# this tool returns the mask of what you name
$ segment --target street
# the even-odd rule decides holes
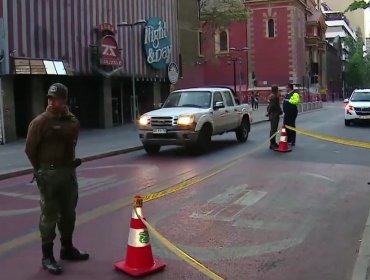
[[[370,206],[370,191],[369,180],[370,150],[345,146],[297,135],[297,143],[292,152],[285,154],[274,152],[268,149],[269,123],[261,123],[252,127],[248,142],[239,145],[233,133],[215,137],[211,151],[201,156],[189,155],[185,149],[174,147],[164,148],[158,156],[147,156],[143,150],[89,162],[78,168],[80,194],[75,241],[76,246],[91,253],[91,260],[84,263],[62,263],[65,273],[57,279],[132,279],[114,269],[112,264],[125,258],[133,198],[137,194],[143,195],[157,192],[198,176],[209,176],[185,189],[146,203],[143,209],[146,220],[166,237],[186,252],[226,279],[270,280],[346,280],[351,279]],[[27,175],[0,181],[0,279],[8,280],[29,279],[52,279],[40,266],[41,254],[38,227],[39,211],[37,186],[28,182],[32,179]],[[297,120],[297,127],[315,132],[347,139],[370,142],[369,125],[344,127],[342,103],[324,104],[324,109],[300,115]],[[151,236],[151,242],[155,256],[165,261],[167,266],[164,271],[147,277],[147,279],[208,279],[200,273],[176,257]],[[59,258],[59,241],[56,241],[55,255]]]

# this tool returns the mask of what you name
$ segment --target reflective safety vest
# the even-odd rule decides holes
[[[297,92],[293,90],[294,91],[289,92],[284,98],[283,104],[283,108],[284,112],[286,112],[290,110],[297,110],[297,105],[301,104],[300,103],[300,96]]]

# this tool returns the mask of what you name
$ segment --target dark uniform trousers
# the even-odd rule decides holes
[[[277,132],[279,123],[280,117],[278,113],[271,113],[270,115],[269,113],[270,129],[270,141],[271,145],[273,145],[277,144],[276,141],[276,136],[272,138],[271,137]]]
[[[284,113],[284,124],[290,126],[294,128],[296,127],[296,119],[298,114],[298,110],[290,110]],[[295,144],[296,140],[296,132],[291,130],[287,129],[288,141],[288,143],[292,143]]]
[[[41,166],[37,179],[37,183],[40,193],[40,199],[41,213],[39,225],[40,232],[43,245],[52,244],[56,236],[55,230],[57,224],[61,237],[62,243],[71,243],[75,224],[76,216],[75,210],[77,205],[78,197],[78,186],[76,177],[75,168],[69,167],[55,167],[48,165],[50,166]]]

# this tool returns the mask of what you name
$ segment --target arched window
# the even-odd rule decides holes
[[[227,52],[228,50],[228,43],[229,45],[228,38],[228,32],[226,30],[222,30],[224,31],[221,31],[219,35],[220,41],[220,51],[223,52]]]
[[[275,23],[274,19],[269,19],[268,22],[268,27],[267,25],[268,33],[268,37],[270,38],[274,38],[275,36]]]

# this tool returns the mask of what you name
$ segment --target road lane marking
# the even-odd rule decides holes
[[[160,198],[180,191],[199,184],[199,183],[217,175],[227,170],[238,163],[246,157],[262,149],[271,139],[267,139],[265,142],[251,150],[243,153],[239,156],[221,164],[223,166],[214,168],[195,176],[185,179],[180,183],[171,186],[166,188],[162,188],[162,190],[148,195],[142,195],[143,201],[146,202]],[[131,205],[131,198],[129,199],[123,199],[112,202],[79,215],[77,216],[76,227],[96,219]],[[39,239],[39,231],[34,231],[34,232],[15,238],[14,239],[0,244],[0,257],[8,252],[36,241]],[[175,179],[173,178],[164,181],[164,183]],[[191,170],[184,173],[184,177],[189,172],[190,174]],[[276,136],[279,131],[277,131],[271,138]]]
[[[17,198],[29,200],[39,200],[39,195],[29,195],[20,193],[8,192],[0,192],[0,195],[13,198]]]
[[[254,229],[272,231],[286,231],[290,230],[293,226],[291,224],[282,222],[268,222],[260,220],[253,220],[239,219],[233,223],[233,226],[240,227],[242,227]]]
[[[249,191],[233,203],[236,204],[247,206],[251,206],[254,204],[255,204],[264,197],[267,193],[262,191],[255,191],[253,190]]]
[[[301,134],[321,140],[322,140],[338,144],[360,148],[370,149],[370,144],[369,142],[357,141],[346,139],[344,139],[332,136],[322,134],[298,128],[294,128],[290,126],[286,126],[286,128],[287,128]]]
[[[260,191],[249,190],[247,183],[242,185],[234,186],[227,189],[223,192],[208,200],[206,204],[201,207],[199,211],[193,212],[190,216],[191,218],[200,219],[219,221],[227,222],[231,222],[235,220],[246,208],[255,204],[263,198],[267,193]]]

